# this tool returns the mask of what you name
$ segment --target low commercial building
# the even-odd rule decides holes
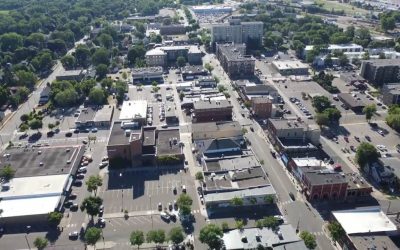
[[[363,61],[361,66],[360,75],[373,84],[380,86],[384,85],[383,84],[400,82],[400,59],[376,59],[374,60],[367,60]]]
[[[140,124],[146,124],[147,110],[147,101],[143,100],[138,100],[134,101],[125,101],[123,102],[119,118],[119,120],[124,121],[137,122]]]
[[[255,85],[247,85],[239,87],[239,95],[244,101],[248,101],[252,102],[252,99],[258,97],[262,97],[267,98],[273,102],[277,100],[279,95],[277,91],[273,86],[269,85],[262,84],[259,84]]]
[[[185,46],[171,46],[157,47],[151,50],[147,51],[145,57],[147,65],[152,66],[166,66],[169,64],[176,64],[177,57],[183,56],[189,64],[201,64],[203,55],[201,51],[198,46],[190,45]]]
[[[225,249],[229,250],[258,249],[261,247],[268,249],[275,250],[291,249],[302,250],[306,250],[308,249],[305,244],[299,237],[292,226],[288,224],[282,224],[275,229],[265,228],[253,228],[237,229],[225,232],[222,238],[224,243]]]
[[[202,76],[206,76],[208,75],[208,71],[201,65],[187,65],[189,66],[185,66],[182,70],[181,73],[184,80],[192,80],[196,78],[198,78]]]
[[[84,147],[80,145],[79,146],[57,147],[41,147],[35,150],[16,148],[7,149],[0,158],[0,169],[9,164],[15,171],[14,178],[7,182],[1,182],[0,199],[0,208],[2,212],[0,219],[1,225],[22,224],[39,224],[47,222],[48,213],[62,210],[64,202],[70,191],[73,180],[73,176],[76,172],[80,164],[84,151]]]
[[[310,126],[304,122],[300,122],[294,119],[289,120],[281,119],[271,119],[273,118],[267,120],[267,126],[268,136],[272,143],[278,147],[280,151],[289,152],[301,152],[313,150],[317,150],[316,146],[319,145],[320,133],[319,128]]]
[[[111,123],[114,111],[114,106],[108,105],[104,105],[106,106],[96,107],[89,107],[82,109],[80,113],[75,122],[76,129],[77,128],[86,128],[90,127],[103,128],[109,128],[111,125]]]
[[[400,180],[400,159],[396,157],[389,157],[385,158],[379,158],[377,162],[369,164],[364,167],[364,171],[377,183],[382,186],[396,188]]]
[[[133,83],[151,82],[154,81],[162,81],[163,79],[163,71],[162,67],[146,67],[144,68],[133,68],[132,71],[132,77]]]
[[[292,61],[286,60],[288,61],[273,61],[272,64],[276,70],[278,70],[280,74],[285,76],[294,75],[308,75],[309,66],[305,64],[298,60],[290,60]]]
[[[196,80],[195,80],[194,84],[196,87],[205,88],[216,88],[217,86],[217,84],[213,76],[201,76]]]
[[[400,104],[400,85],[398,84],[384,84],[381,90],[382,94],[382,102],[386,105]]]
[[[63,70],[56,76],[56,80],[60,81],[65,80],[69,80],[80,81],[84,78],[86,71],[84,70]]]
[[[328,47],[324,48],[321,50],[323,54],[325,54],[332,53],[330,54],[337,53],[346,53],[357,52],[361,52],[363,51],[363,47],[360,45],[352,43],[353,44],[330,44]],[[314,48],[314,46],[312,45],[307,45],[304,50],[304,56],[308,56],[306,55],[311,52]]]
[[[244,141],[240,139],[234,138],[219,138],[217,139],[212,139],[197,141],[194,146],[196,147],[194,149],[197,153],[197,159],[201,161],[204,160],[223,157],[227,157],[238,156],[242,155],[242,149],[245,145]]]
[[[192,123],[192,138],[193,142],[198,141],[210,139],[227,138],[243,138],[243,133],[241,125],[236,121],[228,121],[224,122],[220,122],[198,123]]]
[[[194,123],[205,122],[210,122],[215,121],[213,122],[224,121],[232,121],[232,111],[233,107],[227,100],[217,101],[209,101],[198,101],[194,103],[193,111],[192,116],[192,120]]]
[[[246,44],[216,44],[216,51],[217,57],[222,66],[227,74],[232,78],[246,78],[250,77],[254,75],[255,63],[255,59],[250,56],[246,56]]]
[[[326,170],[313,170],[307,167],[301,167],[302,177],[301,175],[302,180],[303,190],[308,200],[343,200],[346,198],[348,181],[339,173]]]
[[[254,155],[244,155],[246,156],[221,159],[212,159],[208,161],[205,161],[203,165],[204,172],[209,174],[214,173],[222,174],[220,173],[226,173],[230,171],[242,170],[251,169],[255,169],[259,167],[261,167],[261,165],[257,159]],[[260,175],[263,176],[265,175]]]
[[[356,250],[361,249],[398,249],[398,247],[391,238],[399,235],[398,227],[392,221],[381,209],[379,206],[373,206],[369,207],[358,207],[354,209],[332,211],[332,220],[338,222],[346,233],[338,242],[342,249]]]
[[[124,165],[133,167],[144,166],[156,166],[182,163],[183,159],[183,154],[180,139],[179,129],[173,129],[159,130],[154,127],[141,127],[139,123],[122,121],[115,121],[111,129],[107,147],[107,153],[110,160],[110,166],[117,165]]]
[[[352,110],[357,113],[361,113],[364,107],[365,107],[365,103],[360,100],[356,100],[351,94],[347,93],[339,93],[338,96],[338,98],[342,101],[344,105]]]

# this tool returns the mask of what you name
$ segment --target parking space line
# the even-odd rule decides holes
[[[113,225],[114,223],[117,224],[119,226],[121,226],[120,222],[118,222],[118,219],[114,219],[113,222],[114,222]]]

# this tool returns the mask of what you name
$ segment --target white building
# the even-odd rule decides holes
[[[191,8],[194,13],[199,15],[203,15],[218,14],[231,13],[233,10],[233,8],[229,6],[213,5],[204,5],[199,6],[194,6]]]
[[[227,43],[232,42],[237,44],[246,43],[253,39],[255,43],[261,44],[262,40],[263,32],[263,22],[242,22],[238,19],[232,19],[227,23],[217,24],[213,24],[211,28],[211,33],[212,43]]]
[[[69,174],[63,174],[61,175],[53,175],[15,178],[6,183],[2,183],[0,194],[0,209],[2,210],[1,219],[2,223],[10,223],[21,222],[28,223],[32,221],[46,220],[48,213],[58,210],[62,207],[62,196],[71,178]]]
[[[146,52],[145,56],[146,62],[148,66],[164,66],[170,63],[176,63],[176,59],[181,56],[183,56],[189,64],[201,64],[202,53],[198,46],[190,45],[184,46],[169,46],[157,47],[153,49]]]
[[[321,54],[326,54],[330,53],[332,54],[336,52],[346,53],[347,52],[361,52],[363,51],[363,47],[360,45],[358,45],[353,43],[351,44],[331,44],[326,48],[321,51]],[[307,45],[304,50],[304,56],[308,56],[306,55],[313,50],[314,46],[312,45]]]
[[[147,112],[147,101],[143,100],[136,100],[134,101],[125,101],[123,102],[119,118],[119,120],[126,121],[138,122],[142,124],[144,124],[146,120]]]

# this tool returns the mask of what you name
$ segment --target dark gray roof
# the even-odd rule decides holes
[[[155,143],[155,136],[156,128],[154,127],[147,127],[143,128],[143,146],[148,146],[153,145],[154,147]]]
[[[234,148],[240,148],[240,146],[238,143],[231,139],[227,138],[222,138],[220,139],[212,139],[205,142],[205,151],[218,150]]]
[[[364,102],[357,100],[350,94],[348,93],[339,93],[338,96],[343,102],[351,108],[365,107],[363,106],[365,106]]]
[[[232,108],[232,105],[226,100],[221,100],[217,101],[209,100],[211,101],[199,100],[201,101],[194,102],[194,108],[195,110],[210,109],[230,108]]]
[[[158,130],[157,139],[157,155],[174,155],[182,153],[181,147],[179,145],[180,140],[180,136],[179,129],[167,129],[165,130]],[[170,143],[171,140],[171,145]]]
[[[88,122],[89,121],[93,121],[96,114],[96,110],[95,109],[91,107],[83,108],[77,119],[77,122],[84,123]]]
[[[140,138],[142,133],[142,129],[130,129],[130,135],[127,135],[125,130],[121,127],[121,121],[115,121],[111,128],[111,131],[108,143],[108,146],[117,145],[127,145],[130,143],[131,139],[132,136]]]
[[[259,94],[265,95],[269,95],[274,92],[278,92],[277,91],[274,87],[266,85],[260,84],[259,85],[251,86],[246,86],[245,85],[244,90],[247,95],[254,95],[256,94],[261,95]]]
[[[306,167],[300,167],[305,175],[312,185],[334,184],[337,184],[348,183],[347,179],[340,174],[340,173],[321,170],[310,170]]]
[[[209,139],[211,137],[207,136],[211,134],[214,136],[215,132],[217,132],[221,131],[221,134],[225,134],[222,132],[230,130],[228,131],[232,132],[228,134],[235,136],[242,136],[243,134],[241,126],[238,121],[230,121],[226,122],[220,122],[198,123],[193,123],[192,126],[192,136],[193,140],[205,139]]]

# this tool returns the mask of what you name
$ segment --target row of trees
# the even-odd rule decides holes
[[[130,235],[130,241],[131,245],[137,246],[139,248],[142,244],[146,242],[150,243],[154,243],[157,245],[161,244],[167,241],[171,241],[174,245],[177,245],[183,242],[185,236],[181,227],[173,227],[169,232],[167,236],[165,232],[165,231],[160,229],[158,230],[152,230],[147,232],[146,237],[145,236],[143,232],[139,230],[133,231]]]

